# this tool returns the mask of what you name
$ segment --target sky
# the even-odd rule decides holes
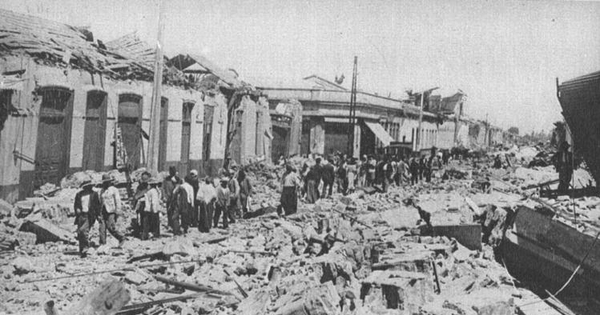
[[[354,55],[358,57],[358,88],[364,91],[404,99],[407,88],[417,91],[439,86],[443,92],[461,90],[467,94],[466,113],[474,118],[485,119],[505,129],[515,125],[523,132],[550,130],[554,122],[562,119],[560,106],[556,98],[556,78],[562,81],[600,70],[600,2],[526,1],[482,1],[322,0],[318,1],[286,0],[165,0],[164,48],[167,56],[183,53],[201,53],[222,67],[235,69],[245,81],[255,85],[266,85],[271,82],[296,81],[313,74],[332,80],[343,73],[346,78],[343,86],[350,87]],[[0,8],[33,15],[77,26],[89,26],[97,39],[106,41],[134,32],[150,43],[156,43],[160,0],[0,0]]]

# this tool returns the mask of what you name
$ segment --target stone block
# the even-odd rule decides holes
[[[460,243],[466,247],[472,250],[482,250],[482,243],[481,238],[482,232],[482,228],[480,224],[459,224],[457,225],[437,225],[433,227],[434,233],[439,236],[444,236],[456,239]]]

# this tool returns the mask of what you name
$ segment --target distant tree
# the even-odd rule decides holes
[[[510,127],[508,130],[508,132],[516,135],[519,135],[519,128],[517,127]]]

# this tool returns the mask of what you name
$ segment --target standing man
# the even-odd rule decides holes
[[[350,194],[354,192],[356,189],[356,180],[357,172],[358,172],[355,158],[351,157],[348,161],[347,166],[347,171],[346,175],[347,179],[347,185],[346,194]]]
[[[114,185],[114,181],[109,174],[104,174],[102,177],[102,188],[99,193],[100,210],[98,214],[100,244],[106,244],[107,230],[119,241],[119,247],[122,247],[125,241],[125,237],[116,229],[117,214],[121,213],[122,209],[122,204],[119,191]]]
[[[409,172],[409,167],[407,163],[406,162],[404,157],[402,157],[399,162],[398,165],[398,179],[399,185],[403,184],[405,179],[407,179],[407,175]]]
[[[220,215],[223,214],[223,228],[228,229],[228,221],[229,213],[228,215],[229,204],[231,200],[231,196],[230,192],[228,188],[228,184],[230,180],[228,177],[223,177],[220,182],[220,186],[216,190],[217,197],[215,210],[214,223],[214,227],[217,228]]]
[[[301,184],[301,182],[298,176],[291,165],[287,164],[286,166],[286,170],[282,177],[282,192],[280,200],[281,204],[281,208],[283,208],[285,215],[290,215],[296,213],[297,209],[297,202],[298,198],[297,191]],[[278,208],[278,213],[281,214],[279,210]]]
[[[158,187],[161,183],[158,179],[154,178],[149,181],[150,189],[146,192],[145,196],[146,202],[146,214],[150,220],[148,220],[149,226],[149,232],[152,233],[152,237],[156,238],[160,237],[160,210],[161,206],[160,201],[161,199],[160,192]]]
[[[322,176],[323,184],[322,194],[322,198],[329,197],[331,197],[333,188],[333,184],[335,179],[335,170],[333,165],[333,161],[330,157],[325,164],[322,167],[323,172]]]
[[[231,199],[229,203],[229,208],[227,212],[229,217],[230,223],[235,223],[235,216],[239,217],[239,208],[240,199],[239,201],[240,193],[240,185],[237,178],[238,173],[238,169],[237,165],[234,165],[231,170],[230,173],[231,176],[228,183],[228,187],[230,194]]]
[[[81,185],[81,190],[76,194],[74,204],[74,209],[76,217],[75,220],[75,225],[77,225],[77,234],[79,245],[79,251],[82,258],[86,258],[89,245],[89,231],[95,220],[95,216],[98,205],[97,195],[93,190],[94,185],[91,180],[85,180]]]
[[[347,161],[342,158],[338,161],[338,164],[336,172],[337,192],[345,195],[346,194],[347,186],[347,167],[346,162]]]
[[[315,160],[315,165],[311,167],[310,171],[308,172],[307,179],[307,203],[311,204],[316,202],[319,198],[319,193],[318,189],[321,179],[322,173],[321,158],[319,157]]]
[[[148,183],[150,179],[150,173],[146,172],[141,174],[141,178],[136,189],[133,200],[133,205],[135,212],[138,217],[138,227],[137,234],[141,240],[146,240],[148,237],[149,228],[150,224],[150,218],[147,214],[146,205],[146,193],[149,189]]]
[[[414,185],[418,183],[419,179],[419,170],[420,168],[418,158],[415,154],[410,160],[409,168],[411,176],[411,185]]]
[[[572,178],[573,170],[573,154],[569,150],[570,146],[565,140],[561,145],[559,150],[553,158],[555,165],[555,167],[559,174],[559,182],[558,191],[565,191],[569,189],[570,183]]]
[[[181,183],[181,179],[177,175],[177,169],[172,165],[169,169],[169,175],[164,180],[162,186],[162,195],[163,201],[166,206],[167,211],[168,225],[172,228],[172,222],[173,200],[173,193],[176,187]]]
[[[183,234],[187,234],[189,225],[191,221],[190,216],[191,210],[194,206],[194,193],[192,185],[191,186],[192,179],[190,175],[189,175],[184,178],[184,183],[178,186],[174,193],[174,197],[175,207],[173,213],[173,233],[176,235],[181,235],[182,233],[181,229],[183,230]]]
[[[375,184],[376,172],[376,162],[375,158],[371,155],[368,159],[367,164],[367,172],[366,185],[370,187],[374,185]]]
[[[208,233],[212,224],[213,220],[213,216],[214,204],[217,199],[217,193],[213,185],[211,178],[207,176],[204,181],[200,183],[199,191],[196,197],[196,200],[198,204],[199,210],[198,230],[203,233]]]
[[[240,192],[239,199],[241,206],[242,211],[244,216],[248,212],[249,208],[249,199],[253,192],[253,188],[251,183],[244,170],[242,168],[238,173],[237,180],[239,184]]]
[[[192,195],[192,200],[194,199],[197,194],[199,187],[199,179],[197,170],[193,169],[192,171],[191,169],[189,176],[190,180],[189,183],[192,187],[193,191],[191,197]],[[190,226],[195,227],[197,226],[198,222],[198,209],[196,206],[192,206],[192,208],[190,208],[190,214],[189,212],[190,220]]]

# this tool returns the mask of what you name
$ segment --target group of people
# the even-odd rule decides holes
[[[325,159],[318,155],[309,157],[308,156],[300,171],[295,170],[285,158],[281,157],[279,163],[286,166],[286,170],[282,178],[282,191],[280,212],[284,210],[286,214],[295,213],[297,205],[297,197],[303,198],[307,203],[314,203],[320,198],[331,197],[335,185],[338,193],[347,194],[354,192],[357,188],[374,187],[384,192],[392,185],[399,186],[409,184],[414,185],[423,180],[430,182],[434,173],[448,163],[448,155],[437,151],[434,147],[428,156],[421,156],[415,153],[409,158],[402,156],[383,155],[379,156],[373,155],[364,155],[358,159],[339,153],[333,155]]]
[[[221,170],[218,180],[210,177],[200,179],[196,170],[192,171],[182,179],[178,175],[175,167],[169,167],[169,175],[162,182],[148,172],[143,172],[131,201],[132,208],[136,215],[135,235],[143,240],[160,237],[160,214],[166,215],[169,227],[174,235],[187,234],[190,227],[195,227],[204,234],[217,226],[222,216],[222,227],[226,228],[240,218],[248,211],[253,188],[244,170],[234,166],[228,170]],[[123,204],[119,191],[114,185],[114,181],[109,174],[103,174],[101,190],[94,189],[95,184],[90,180],[83,181],[80,191],[76,194],[74,207],[76,216],[77,234],[81,256],[85,257],[89,248],[89,233],[94,223],[99,221],[100,244],[105,244],[108,230],[119,242],[121,247],[125,240],[124,234],[116,228],[117,216],[122,214]]]

